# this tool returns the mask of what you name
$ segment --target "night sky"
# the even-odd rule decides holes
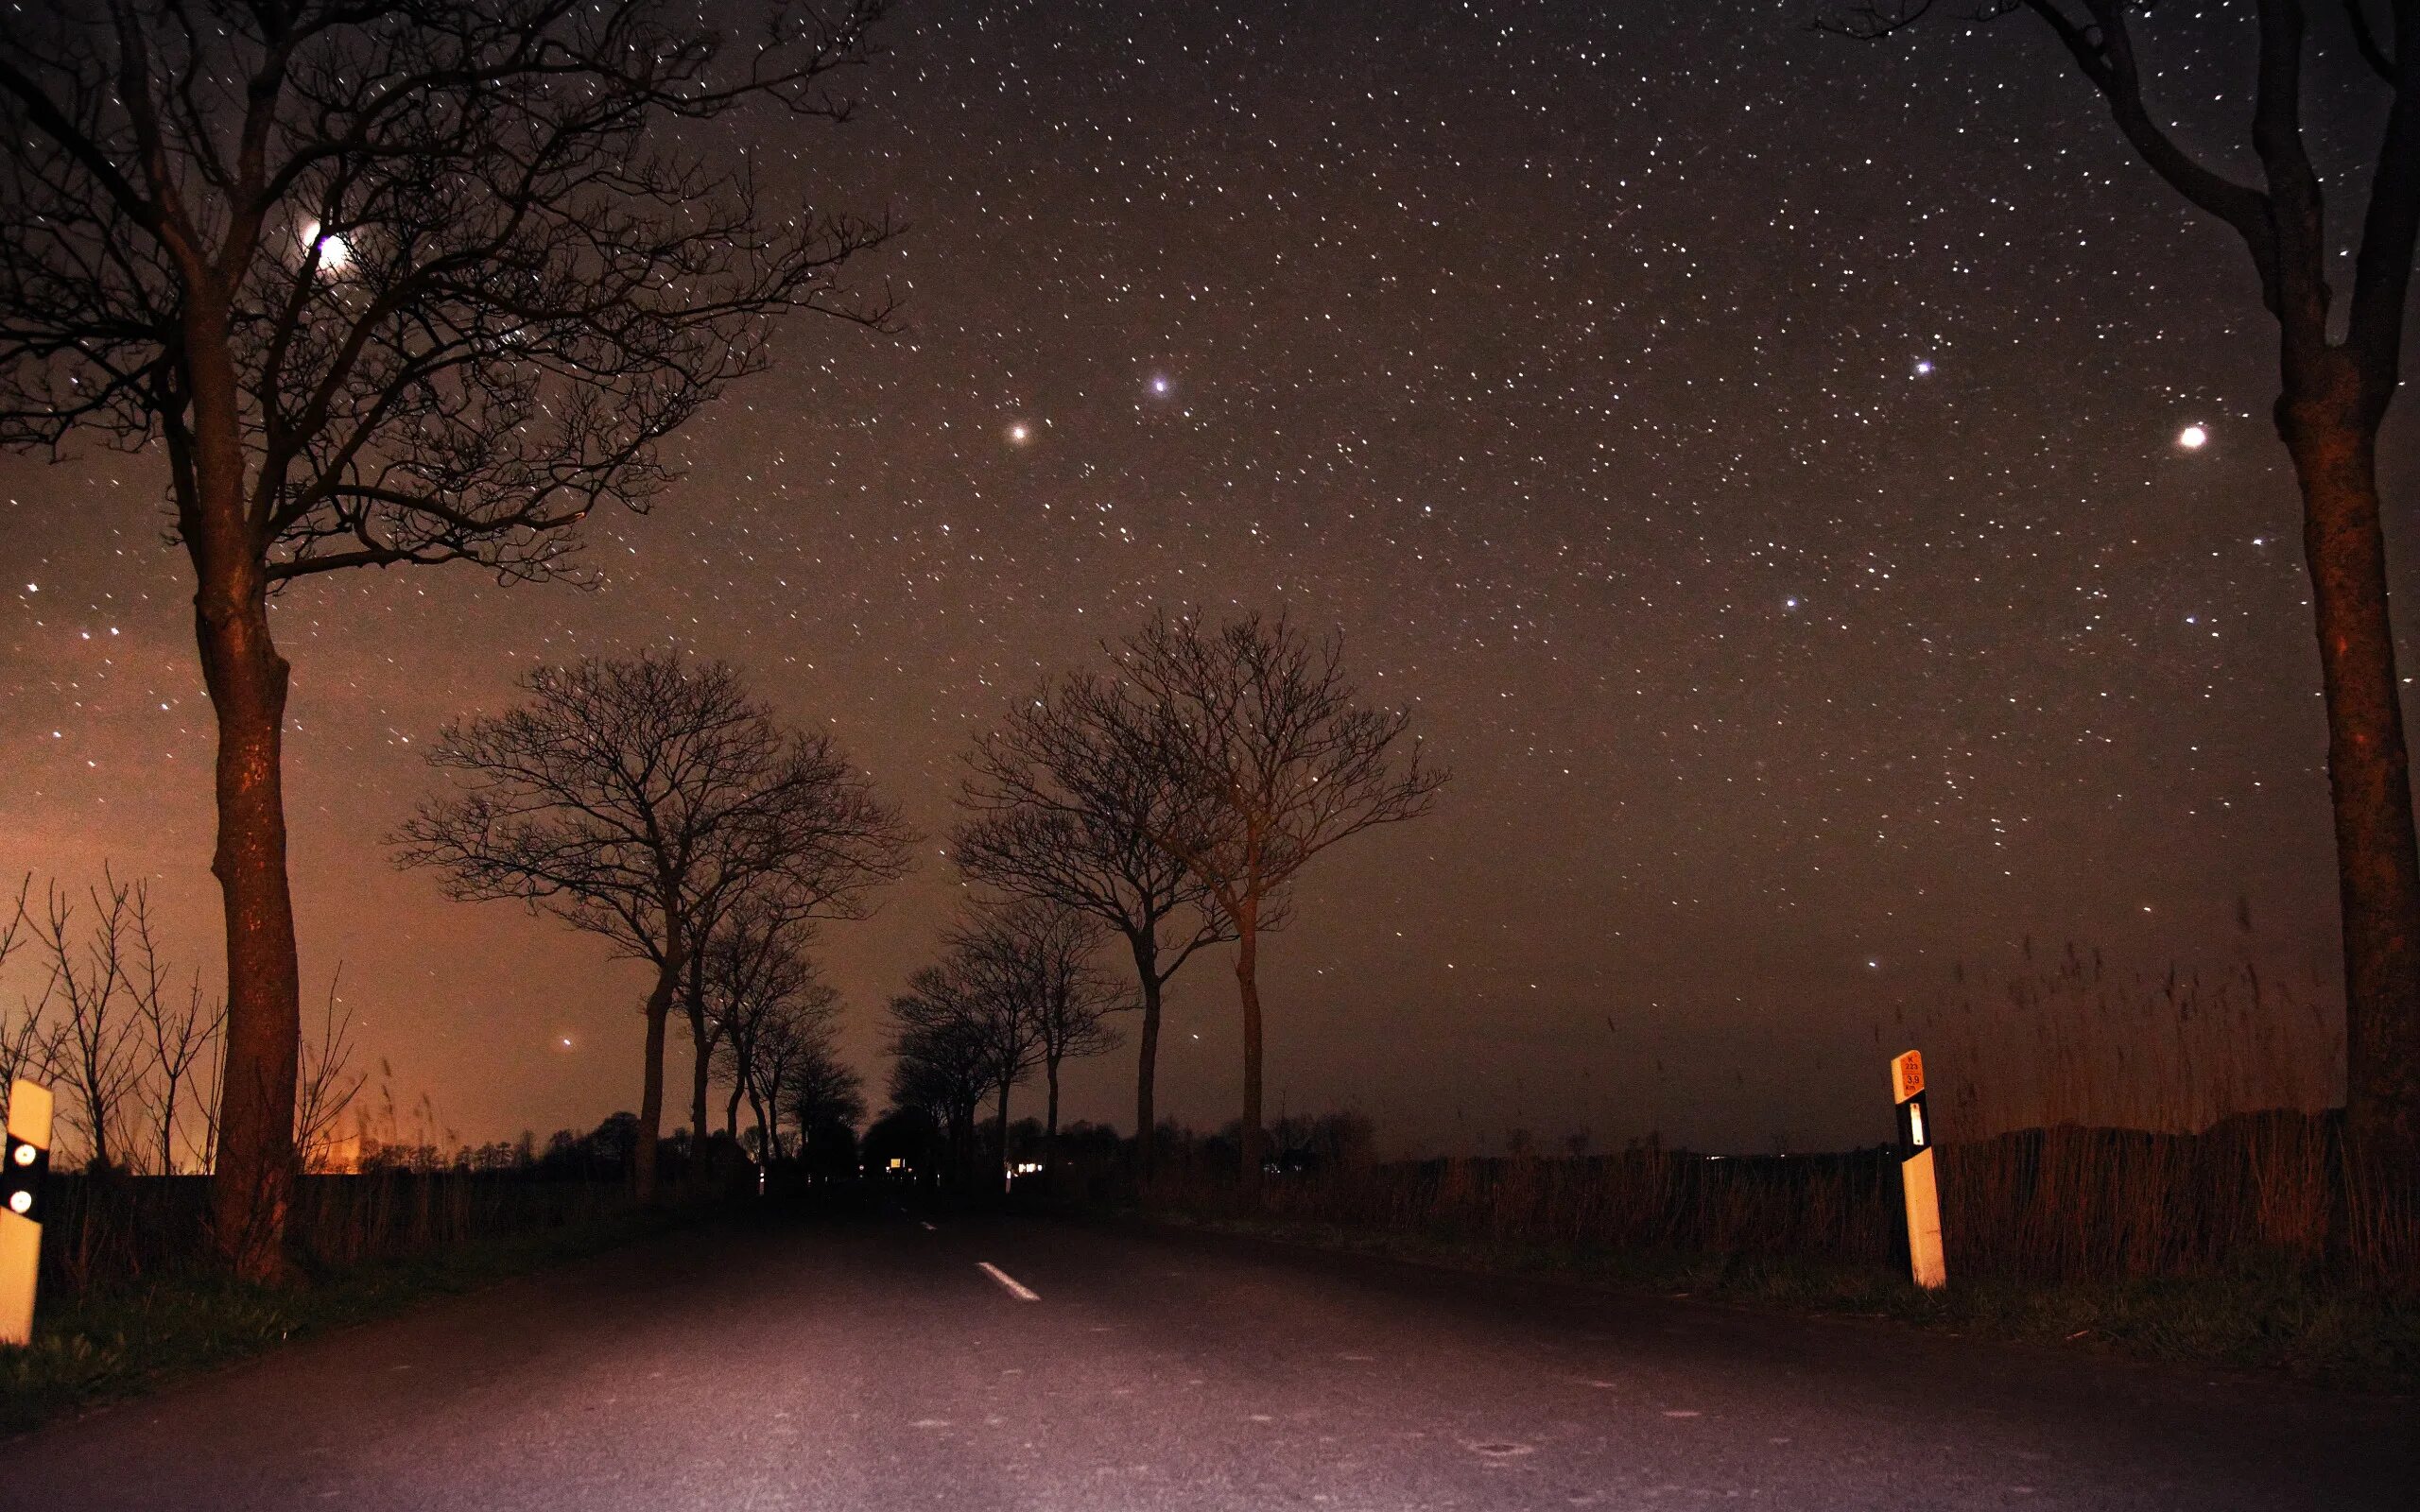
[[[468,567],[313,578],[275,614],[295,674],[288,783],[308,1019],[338,960],[381,1084],[466,1141],[589,1123],[637,1101],[643,973],[545,918],[442,902],[432,877],[392,871],[381,838],[433,781],[418,752],[449,714],[501,706],[532,664],[666,642],[733,661],[789,717],[827,724],[932,839],[874,921],[831,927],[825,955],[851,1009],[845,1042],[879,1090],[879,1005],[933,949],[956,889],[942,850],[958,752],[1007,702],[1162,607],[1278,608],[1342,631],[1365,688],[1406,704],[1456,775],[1434,817],[1360,838],[1314,866],[1295,926],[1264,950],[1271,1112],[1360,1106],[1394,1148],[1500,1147],[1506,1128],[1799,1149],[1882,1136],[1893,1010],[1939,997],[1955,961],[1990,971],[2026,937],[2089,940],[2143,968],[2239,953],[2239,899],[2277,970],[2333,972],[2334,913],[2318,687],[2292,488],[2268,419],[2274,345],[2240,248],[2134,163],[2055,43],[2025,17],[1866,46],[1813,34],[1789,4],[919,6],[902,15],[844,132],[779,125],[755,146],[821,203],[897,210],[912,229],[856,274],[907,299],[895,337],[804,318],[786,328],[776,370],[735,388],[684,434],[690,474],[648,518],[597,519],[585,559],[599,588],[499,588]],[[176,918],[182,958],[215,969],[207,712],[190,637],[187,565],[164,544],[155,464],[88,450],[65,466],[0,458],[0,863],[42,875],[146,874]],[[2187,137],[2239,165],[2244,6],[2160,7],[2143,32]],[[1201,1126],[1232,1118],[1238,1078],[1232,977],[1205,956],[1172,984],[1163,1106]],[[2324,60],[2309,110],[2338,161],[2382,100]],[[1078,1073],[1070,1113],[1131,1121],[1129,1054]],[[2410,446],[2390,426],[2389,497],[2411,481]]]

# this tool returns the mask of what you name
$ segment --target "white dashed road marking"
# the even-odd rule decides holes
[[[1040,1300],[1039,1295],[1022,1284],[989,1262],[977,1262],[978,1267],[988,1275],[1013,1297],[1020,1300],[1031,1302]]]

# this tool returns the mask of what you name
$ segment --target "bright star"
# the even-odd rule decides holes
[[[1030,438],[1031,433],[1029,426],[1024,422],[1020,421],[1010,424],[1007,432],[1008,438],[1012,443],[1024,444]]]
[[[1934,369],[1934,365],[1930,359],[1927,358],[1917,359],[1913,366],[1913,372],[1915,376],[1922,377],[1930,375]]]
[[[305,222],[302,238],[306,246],[317,247],[321,270],[331,272],[341,271],[350,262],[350,249],[344,238],[336,232],[321,236],[319,221]]]
[[[2177,444],[2186,450],[2199,450],[2208,441],[2208,433],[2203,425],[2195,423],[2185,427],[2177,436]]]
[[[1150,387],[1153,393],[1160,395],[1167,395],[1172,387],[1171,382],[1166,375],[1155,375],[1150,382]]]

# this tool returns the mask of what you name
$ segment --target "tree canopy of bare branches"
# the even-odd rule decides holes
[[[752,906],[733,910],[709,938],[701,973],[707,1012],[717,1031],[713,1040],[714,1072],[730,1086],[725,1129],[735,1135],[738,1104],[745,1097],[754,1119],[758,1155],[767,1160],[783,1159],[782,1121],[794,1109],[804,1081],[826,1087],[838,1064],[833,1051],[833,1026],[839,1010],[838,990],[821,979],[807,949],[811,936],[810,921],[785,918]]]
[[[884,301],[853,300],[835,281],[842,263],[888,234],[884,222],[767,201],[744,160],[716,163],[700,148],[717,118],[756,108],[803,121],[845,119],[841,73],[865,60],[880,0],[817,8],[734,0],[717,27],[674,0],[441,0],[368,8],[337,0],[51,4],[12,9],[0,63],[0,444],[57,449],[77,434],[164,456],[173,533],[193,568],[198,646],[218,727],[216,871],[226,901],[229,1020],[216,1218],[219,1246],[247,1273],[275,1271],[290,1186],[299,997],[282,791],[282,731],[289,668],[272,640],[266,597],[281,584],[338,568],[471,561],[510,579],[562,572],[581,518],[600,505],[646,506],[674,475],[662,444],[728,381],[763,365],[773,318],[801,308],[879,324]]]
[[[45,886],[40,907],[31,906],[32,878],[26,877],[0,931],[0,969],[29,946],[41,963],[41,989],[19,993],[14,1012],[0,1010],[0,1086],[21,1075],[62,1085],[63,1124],[86,1170],[102,1175],[209,1168],[215,1110],[207,1092],[191,1085],[198,1069],[220,1043],[221,1014],[201,993],[199,973],[182,994],[173,984],[174,970],[160,949],[147,881],[122,882],[105,866],[100,883],[85,887],[82,900],[55,881]],[[61,1168],[71,1162],[63,1148],[54,1153]]]
[[[987,1022],[994,1026],[1005,1066],[1019,1035],[1031,1037],[1030,1061],[1046,1073],[1045,1168],[1055,1163],[1063,1065],[1066,1060],[1106,1054],[1120,1042],[1108,1016],[1130,1005],[1094,962],[1103,942],[1102,925],[1083,910],[1025,898],[986,913],[978,924],[953,936],[952,945],[987,1005]],[[1001,1107],[1002,1140],[1006,1139],[1006,1096]]]
[[[1129,760],[1120,744],[1120,704],[1113,684],[1080,673],[1047,685],[977,742],[958,799],[963,815],[952,849],[967,878],[1001,893],[1084,913],[1119,935],[1130,949],[1141,995],[1135,1091],[1138,1170],[1148,1177],[1153,1164],[1157,1053],[1166,985],[1197,950],[1233,937],[1222,914],[1210,904],[1205,883],[1153,837],[1167,828],[1182,796],[1168,789],[1165,768]]]
[[[63,1019],[49,1037],[46,1057],[51,1074],[67,1085],[72,1094],[64,1101],[66,1124],[83,1140],[89,1171],[113,1173],[123,1162],[128,1105],[143,1077],[128,956],[134,889],[108,876],[87,893],[94,918],[88,928],[78,929],[73,897],[54,884],[46,891],[44,909],[35,921],[37,941],[49,956],[49,977],[42,1000],[28,1011],[37,1020],[55,1003]]]
[[[2298,478],[2328,734],[2328,765],[2340,885],[2345,985],[2348,1134],[2390,1192],[2420,1191],[2420,865],[2391,617],[2377,470],[2377,436],[2398,384],[2416,239],[2420,237],[2420,10],[2405,1],[2342,0],[2321,9],[2298,0],[2260,0],[2247,9],[2190,18],[2204,47],[2240,38],[2253,60],[2254,87],[2241,117],[2254,175],[2217,165],[2178,132],[2153,93],[2160,70],[2144,57],[2134,21],[2151,9],[2146,0],[1983,0],[1960,11],[1969,23],[2022,11],[2042,26],[2106,106],[2118,133],[2172,191],[2229,230],[2247,254],[2278,338],[2279,392],[2272,414]],[[2330,215],[2325,181],[2306,140],[2303,97],[2315,11],[2341,24],[2353,72],[2372,77],[2389,99],[2365,165],[2366,203]],[[1870,0],[1822,16],[1819,25],[1870,41],[1904,30],[1935,9],[1934,0]],[[2353,248],[2352,288],[2341,306],[2326,271],[2336,247]]]
[[[887,1009],[891,1030],[888,1047],[894,1058],[888,1092],[892,1108],[922,1112],[942,1130],[958,1177],[976,1177],[978,1167],[974,1125],[981,1101],[994,1087],[998,1060],[973,989],[956,961],[947,959],[911,973],[906,991],[892,999]]]
[[[454,794],[426,802],[397,837],[403,863],[439,868],[452,896],[468,901],[516,899],[611,941],[619,954],[653,965],[657,976],[646,1006],[647,1042],[634,1181],[643,1200],[654,1198],[655,1145],[662,1125],[665,1025],[696,943],[691,922],[743,896],[778,918],[864,918],[874,887],[903,873],[910,833],[825,734],[786,731],[725,665],[661,652],[541,670],[523,679],[527,701],[503,713],[458,721],[442,731],[428,760],[458,778]]]
[[[1122,684],[1116,718],[1121,759],[1157,774],[1163,791],[1174,796],[1152,838],[1194,875],[1236,938],[1244,1049],[1242,1180],[1256,1191],[1264,1162],[1262,1010],[1256,978],[1259,935],[1280,919],[1290,885],[1316,854],[1365,830],[1426,815],[1448,774],[1427,760],[1404,711],[1366,707],[1343,669],[1341,637],[1313,640],[1287,618],[1250,614],[1219,626],[1164,613],[1113,650]]]

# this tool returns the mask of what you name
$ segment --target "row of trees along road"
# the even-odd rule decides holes
[[[241,1272],[276,1272],[293,1171],[300,997],[281,780],[287,671],[268,613],[271,593],[320,572],[467,560],[523,580],[566,572],[575,526],[598,504],[645,505],[672,476],[659,445],[731,379],[760,365],[772,318],[801,308],[879,324],[885,308],[848,299],[836,275],[889,227],[804,206],[762,215],[752,176],[707,166],[674,130],[758,107],[827,122],[847,116],[834,76],[864,60],[880,0],[813,9],[732,0],[717,31],[673,0],[427,0],[414,4],[21,5],[0,56],[0,444],[57,450],[79,433],[163,457],[175,539],[191,569],[197,644],[217,727],[216,872],[224,897],[227,1018],[213,1204],[215,1242]],[[2326,718],[2346,988],[2348,1129],[2393,1187],[2420,1185],[2420,868],[2387,592],[2376,443],[2396,388],[2420,205],[2420,12],[2354,0],[2324,9],[2381,100],[2373,149],[2340,179],[2368,183],[2366,204],[2335,213],[2304,137],[2308,6],[2263,0],[2249,14],[2256,89],[2242,163],[2206,161],[2148,97],[2128,0],[1987,0],[1961,17],[2027,11],[2105,101],[2118,130],[2155,175],[2240,240],[2279,337],[2276,424],[2299,483]],[[1211,901],[1248,963],[1271,918],[1261,826],[1221,832],[1169,815],[1149,832]],[[1843,31],[1892,36],[1933,9],[1927,0],[1809,1]],[[1140,975],[1163,981],[1194,936],[1152,927]],[[2350,246],[2352,280],[2339,332],[2329,249]],[[1245,968],[1247,1042],[1256,1047],[1257,1005]]]
[[[839,1007],[839,992],[821,978],[809,950],[813,939],[812,921],[783,915],[752,900],[728,913],[696,955],[698,988],[693,1024],[698,1056],[728,1088],[723,1131],[736,1139],[739,1105],[745,1099],[753,1116],[757,1154],[773,1160],[790,1154],[782,1136],[785,1115],[794,1122],[803,1148],[845,1128],[851,1142],[866,1111],[859,1077],[837,1054],[834,1033]],[[703,1133],[703,1115],[693,1108],[693,1130]]]
[[[1132,956],[1143,1012],[1136,1078],[1137,1159],[1147,1173],[1153,1158],[1155,1063],[1164,985],[1195,952],[1216,942],[1233,942],[1243,1040],[1241,1179],[1255,1189],[1263,1168],[1263,1012],[1258,985],[1260,937],[1287,920],[1296,881],[1314,855],[1365,830],[1426,814],[1447,773],[1426,760],[1403,711],[1364,706],[1343,668],[1340,637],[1314,638],[1286,617],[1251,614],[1220,624],[1164,613],[1110,649],[1108,671],[1071,673],[1046,685],[977,743],[962,784],[955,852],[966,877],[993,894],[1090,918],[1123,939]],[[894,1008],[908,1088],[931,1090],[926,1106],[944,1118],[966,1099],[955,1040],[925,1026],[956,971],[946,961]],[[991,1069],[1005,1111],[1011,1064],[995,1057]]]
[[[948,934],[941,961],[919,970],[889,1007],[894,1065],[890,1090],[893,1107],[920,1108],[944,1131],[961,1177],[979,1172],[973,1125],[983,1097],[995,1098],[991,1170],[996,1174],[1007,1165],[1011,1090],[1039,1070],[1045,1074],[1044,1165],[1055,1163],[1063,1067],[1067,1060],[1104,1054],[1119,1042],[1107,1016],[1129,1005],[1117,987],[1093,964],[1106,938],[1101,924],[1077,909],[1028,898],[983,909]]]
[[[522,679],[527,700],[506,712],[448,724],[428,753],[430,764],[457,779],[452,793],[425,801],[396,836],[402,863],[437,868],[452,897],[468,901],[520,900],[612,942],[619,954],[652,966],[633,1180],[640,1200],[654,1200],[656,1143],[662,1131],[666,1026],[686,988],[695,995],[699,1062],[693,1129],[701,1140],[706,1130],[705,1085],[717,1033],[748,1095],[777,1100],[793,1059],[827,1043],[828,999],[819,1007],[802,965],[805,927],[818,919],[863,918],[874,887],[904,873],[912,833],[824,733],[789,730],[746,692],[729,666],[664,651],[538,670]]]
[[[798,204],[764,205],[747,166],[699,153],[716,120],[757,110],[806,122],[846,118],[837,76],[865,60],[881,0],[808,7],[739,0],[705,13],[678,0],[419,0],[410,6],[123,0],[12,8],[0,58],[0,443],[57,450],[79,431],[128,451],[162,455],[175,537],[192,572],[198,648],[218,730],[216,873],[224,897],[227,1023],[213,1205],[215,1243],[242,1273],[277,1273],[294,1169],[299,984],[281,778],[288,667],[272,636],[270,594],[305,577],[347,568],[473,561],[510,580],[566,572],[576,525],[599,505],[644,506],[673,478],[659,445],[732,379],[762,366],[774,318],[801,308],[879,324],[884,306],[852,300],[835,280],[846,261],[888,235],[887,224]]]

